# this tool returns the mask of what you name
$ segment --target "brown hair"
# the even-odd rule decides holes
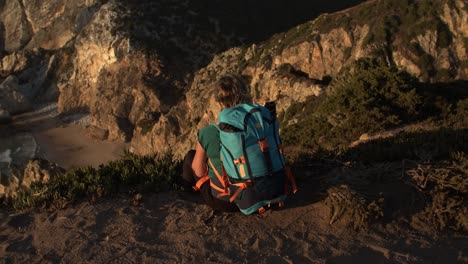
[[[243,103],[250,103],[252,100],[249,89],[247,85],[241,76],[236,74],[226,74],[219,79],[216,84],[215,99],[225,107],[232,107],[238,104]]]

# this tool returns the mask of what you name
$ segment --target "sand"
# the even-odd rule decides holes
[[[131,206],[131,196],[123,196],[102,200],[95,204],[84,202],[69,206],[61,210],[36,210],[22,213],[0,212],[0,260],[33,263],[219,263],[467,263],[467,237],[455,237],[449,232],[439,234],[437,238],[432,235],[409,228],[404,222],[376,223],[366,230],[356,231],[339,224],[329,225],[329,214],[320,197],[315,193],[317,181],[312,180],[301,183],[303,191],[290,199],[284,209],[268,211],[261,215],[244,216],[240,213],[215,213],[200,201],[200,197],[193,193],[171,192],[144,195],[141,206]]]
[[[125,144],[116,142],[96,140],[88,137],[84,128],[78,125],[71,124],[62,127],[33,131],[33,134],[39,146],[39,156],[43,158],[56,163],[65,168],[91,166],[96,167],[100,165],[119,158],[125,148]]]
[[[126,147],[125,143],[110,141],[102,141],[91,138],[86,132],[85,128],[87,124],[86,115],[80,115],[62,118],[59,118],[56,108],[56,104],[51,104],[39,108],[33,112],[15,116],[12,124],[1,128],[7,133],[6,137],[22,133],[27,133],[33,136],[38,146],[37,157],[46,159],[56,163],[60,166],[67,169],[75,167],[91,166],[96,167],[102,164],[119,158]]]

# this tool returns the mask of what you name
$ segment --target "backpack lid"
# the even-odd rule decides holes
[[[249,111],[254,108],[258,107],[261,105],[251,104],[240,104],[231,108],[223,109],[220,114],[218,118],[218,122],[221,123],[225,123],[235,127],[241,130],[244,130],[244,121],[247,114],[249,114]]]

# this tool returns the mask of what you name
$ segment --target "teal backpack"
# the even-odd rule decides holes
[[[231,197],[230,201],[235,202],[243,214],[251,214],[255,212],[263,212],[272,204],[277,204],[281,207],[288,194],[290,187],[296,192],[294,180],[289,170],[286,166],[280,139],[278,119],[267,108],[257,104],[240,104],[234,107],[222,110],[218,118],[218,127],[220,131],[220,137],[221,145],[220,150],[223,167],[223,174],[228,184]]]

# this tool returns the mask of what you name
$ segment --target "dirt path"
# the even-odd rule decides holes
[[[437,237],[411,229],[407,223],[400,221],[373,224],[368,230],[354,231],[337,223],[329,226],[329,212],[321,197],[317,196],[317,181],[308,181],[301,184],[302,191],[288,201],[286,208],[279,211],[268,211],[262,215],[245,216],[239,213],[214,214],[195,194],[171,192],[145,195],[141,206],[135,207],[130,205],[130,197],[117,197],[92,204],[85,202],[55,211],[36,211],[10,215],[9,212],[0,212],[0,260],[34,263],[109,263],[117,261],[121,263],[325,263],[466,263],[468,259],[468,243],[466,237],[455,237],[449,233],[443,233]]]

